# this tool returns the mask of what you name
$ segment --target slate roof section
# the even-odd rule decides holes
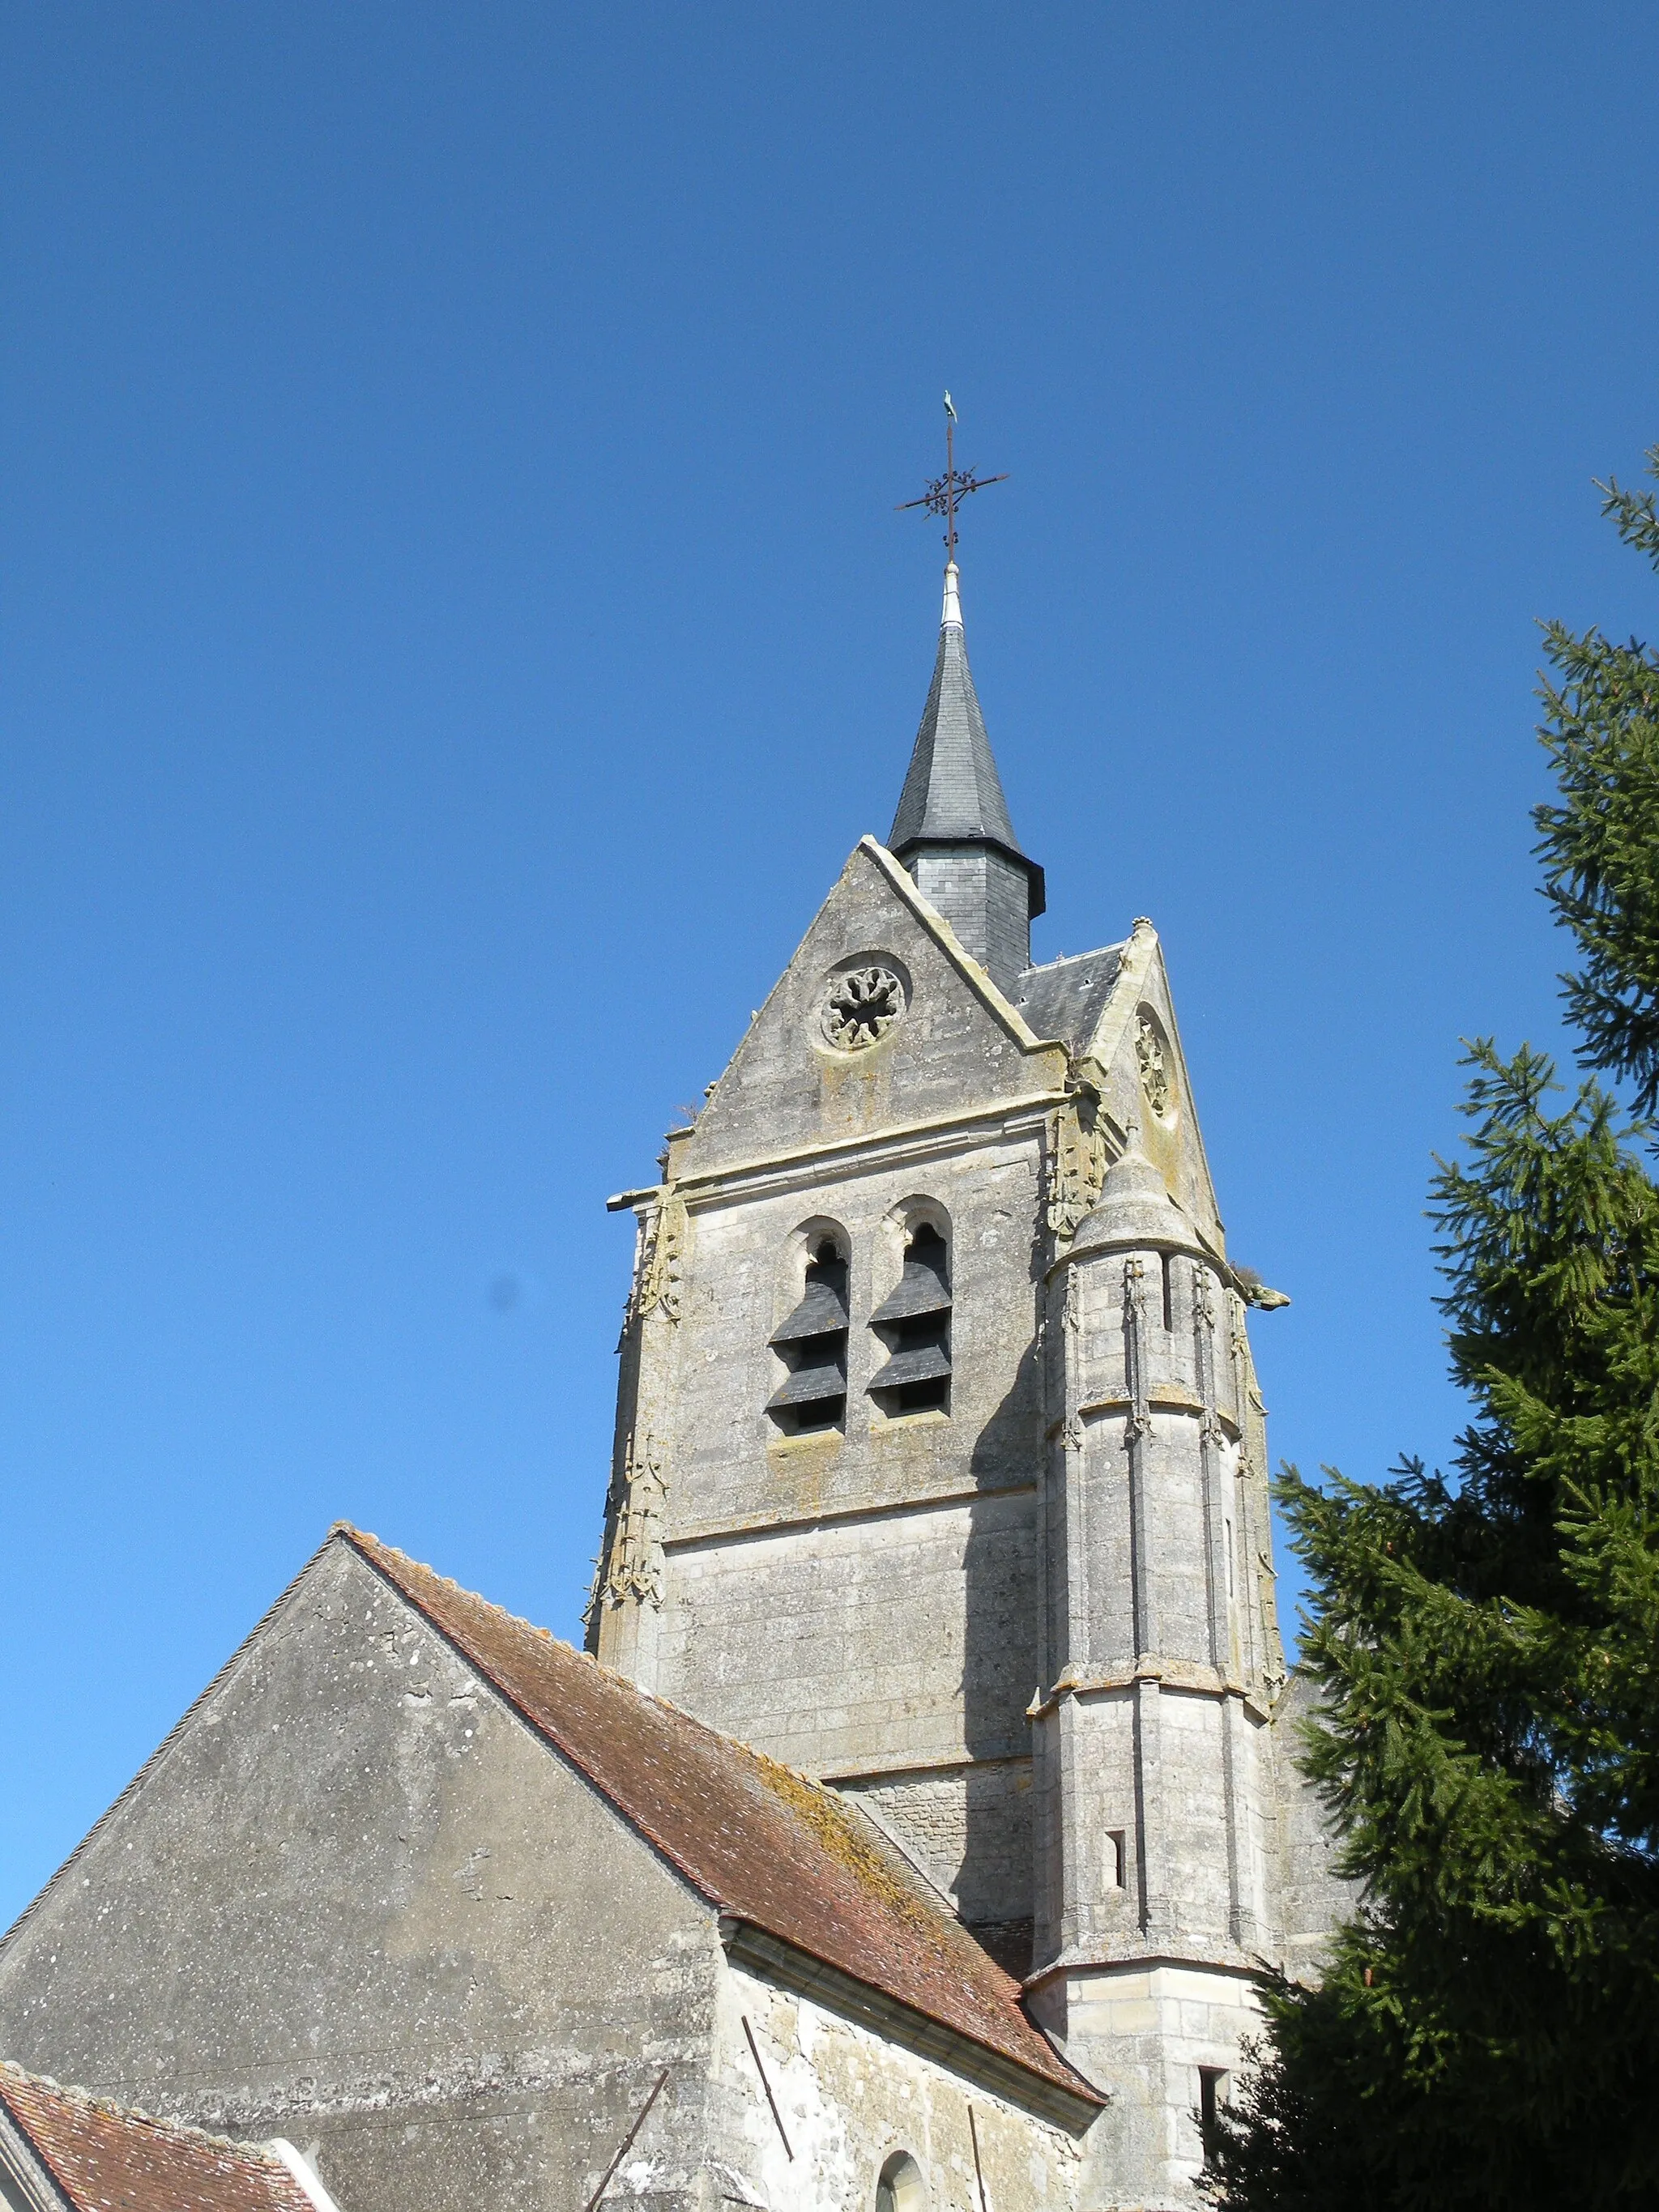
[[[1060,2057],[1022,2009],[1020,1988],[940,1905],[917,1873],[860,1812],[836,1793],[704,1725],[574,1650],[362,1533],[343,1524],[336,1530],[478,1669],[537,1732],[559,1750],[720,1913],[763,1931],[1091,2104],[1099,2096]]]
[[[1043,1039],[1063,1042],[1073,1054],[1082,1050],[1091,1039],[1120,971],[1126,946],[1120,944],[1028,969],[1020,975],[1009,996],[1036,1034]]]
[[[68,2089],[0,2062],[0,2117],[9,2120],[64,2203],[75,2212],[315,2212],[315,2207],[293,2172],[274,2153],[153,2118],[77,2089]]]
[[[969,667],[961,621],[947,619],[941,626],[933,676],[887,846],[901,862],[920,845],[989,844],[1024,865],[1030,882],[1032,916],[1043,912],[1042,872],[1024,854],[1015,836]]]

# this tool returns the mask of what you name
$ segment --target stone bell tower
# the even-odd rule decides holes
[[[1253,2016],[1248,1977],[1262,1957],[1295,1966],[1328,1922],[1317,1817],[1292,1769],[1271,1561],[1263,1418],[1244,1324],[1247,1304],[1283,1303],[1228,1260],[1158,937],[1147,921],[1097,952],[1034,965],[1029,941],[1044,880],[1016,839],[969,666],[955,560],[950,562],[932,685],[888,843],[864,837],[693,1123],[670,1132],[658,1182],[612,1200],[638,1223],[605,1534],[589,1615],[589,1645],[604,1662],[718,1727],[857,1798],[1023,1986],[1027,2008],[1110,2099],[1089,2137],[1086,2207],[1191,2204],[1205,2110],[1221,2097]]]

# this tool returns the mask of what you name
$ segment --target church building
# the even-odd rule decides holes
[[[1304,1688],[1285,1667],[1274,1602],[1265,1431],[1246,1315],[1285,1301],[1228,1257],[1158,936],[1146,919],[1097,952],[1032,965],[1044,876],[1017,838],[969,669],[953,545],[931,688],[887,842],[863,837],[696,1120],[670,1133],[655,1181],[611,1200],[636,1220],[611,1482],[583,1653],[343,1523],[0,1945],[0,2054],[46,2112],[59,2081],[149,2127],[216,2130],[254,2176],[291,2172],[338,2212],[590,2212],[630,2204],[663,2212],[1110,2212],[1195,2206],[1206,2130],[1233,2087],[1263,1965],[1307,1975],[1341,1905],[1318,1803],[1297,1770]]]

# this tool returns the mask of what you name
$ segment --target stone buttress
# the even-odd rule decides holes
[[[1248,1978],[1276,1950],[1278,1777],[1270,1713],[1284,1678],[1272,1592],[1267,1492],[1259,1410],[1237,1279],[1169,1190],[1133,1132],[1096,1205],[1049,1269],[1046,1340],[1051,1425],[1043,1498],[1044,1652],[1034,1722],[1039,1806],[1035,1965],[1027,1989],[1035,2011],[1086,2071],[1111,2078],[1115,2101],[1102,2136],[1118,2187],[1132,2175],[1147,2201],[1171,2195],[1191,2165],[1194,2112],[1222,2097],[1255,2015]]]

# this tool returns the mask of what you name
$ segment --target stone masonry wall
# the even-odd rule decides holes
[[[712,2176],[728,2203],[864,2211],[875,2203],[877,2180],[888,2160],[906,2154],[919,2169],[927,2212],[1073,2212],[1088,2151],[1068,2134],[805,1998],[781,1990],[739,1969],[728,1967],[720,1987],[712,2114]],[[775,2121],[757,2069],[757,2058],[779,2111]]]
[[[1031,1913],[1027,1790],[1009,1788],[1006,1764],[1027,1759],[1039,1612],[1035,1507],[1044,1415],[1036,1346],[1049,1121],[1062,1055],[1026,1053],[882,866],[859,853],[670,1166],[679,1236],[673,1318],[635,1333],[640,1369],[624,1376],[622,1449],[654,1472],[660,1595],[599,1634],[600,1654],[714,1725],[825,1778],[873,1787],[891,1772],[958,1810],[946,1883],[975,1917],[1024,1922]],[[866,1388],[891,1352],[869,1318],[902,1279],[907,1237],[924,1220],[946,1238],[951,1298],[949,1408],[894,1416]],[[792,1436],[767,1407],[789,1369],[769,1340],[802,1297],[806,1258],[828,1237],[849,1260],[846,1404],[836,1430]],[[886,961],[909,985],[904,1017],[878,1044],[857,1054],[827,1050],[817,1012],[838,961]],[[980,1760],[999,1769],[989,1786],[961,1777]]]

